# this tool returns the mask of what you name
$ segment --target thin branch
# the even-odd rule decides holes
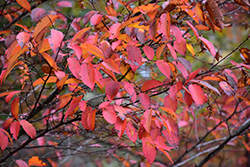
[[[238,129],[234,131],[235,132],[231,134],[233,135],[228,136],[228,138],[221,144],[220,145],[220,146],[213,151],[202,160],[200,162],[197,166],[196,164],[196,167],[200,167],[202,166],[209,160],[222,150],[227,144],[230,140],[237,136],[238,136],[243,132],[250,127],[250,119],[248,119],[248,120],[244,122],[245,123],[241,125]]]

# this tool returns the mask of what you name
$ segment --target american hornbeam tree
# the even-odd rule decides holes
[[[249,14],[250,4],[248,0],[206,0],[202,1],[190,0],[106,0],[53,1],[49,0],[5,0],[0,3],[0,85],[0,145],[1,149],[0,158],[1,166],[137,166],[204,166],[250,166],[250,73],[250,53]],[[223,42],[220,47],[218,41]]]

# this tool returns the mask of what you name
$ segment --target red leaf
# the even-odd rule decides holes
[[[144,113],[142,121],[143,126],[148,133],[150,133],[151,128],[152,114],[152,109],[148,110],[147,109]]]
[[[80,101],[79,103],[79,107],[81,111],[85,111],[86,107],[87,107],[87,105],[86,101]]]
[[[125,110],[126,109],[121,106],[114,105],[115,110],[118,112],[118,115],[122,121],[126,118],[125,114],[128,112]]]
[[[158,21],[152,21],[150,25],[149,32],[149,34],[150,38],[154,40],[156,36],[157,33]]]
[[[186,59],[181,57],[178,57],[178,60],[190,71],[192,71],[192,66],[190,62]],[[189,79],[190,79],[190,78],[189,77]]]
[[[169,132],[168,130],[163,130],[162,132],[165,137],[167,141],[172,147],[176,148],[179,144],[179,135],[175,134],[173,131]]]
[[[218,93],[219,96],[220,94],[220,93],[218,89],[208,83],[204,81],[198,80],[190,80],[191,82],[195,82],[210,89],[217,93]]]
[[[19,98],[17,97],[12,101],[11,106],[11,112],[13,116],[16,120],[18,120],[19,106]]]
[[[199,69],[195,71],[190,73],[189,75],[189,79],[194,79],[196,76],[200,71],[200,69]]]
[[[111,106],[113,107],[110,106],[106,107],[104,110],[103,108],[103,113],[102,111],[104,119],[111,124],[114,124],[116,121],[116,114],[114,110],[113,106]]]
[[[96,26],[101,22],[102,18],[103,15],[99,14],[95,14],[95,15],[91,17],[90,22],[92,26]]]
[[[87,13],[86,13],[83,18],[82,20],[84,25],[86,25],[89,21],[90,19],[93,15],[99,13],[96,11],[91,11]]]
[[[151,80],[149,80],[145,82],[141,88],[141,89],[143,92],[151,89],[156,88],[162,85],[163,85],[163,83],[157,80],[153,79]]]
[[[180,43],[181,43],[182,39],[183,40],[181,31],[180,31],[178,27],[174,25],[171,25],[170,27],[172,31],[174,36],[175,36],[177,42]]]
[[[72,2],[68,1],[61,1],[57,3],[57,6],[60,7],[72,7]]]
[[[60,31],[53,29],[51,29],[51,37],[49,38],[49,42],[50,46],[53,51],[53,53],[56,53],[58,48],[59,48],[64,37],[63,33]]]
[[[116,23],[112,25],[109,30],[110,36],[109,34],[109,39],[117,39],[119,36],[119,32],[121,24],[122,23]]]
[[[199,36],[197,29],[188,21],[186,21],[186,22],[190,27],[193,31],[195,35],[197,40],[198,40]]]
[[[25,9],[29,11],[30,13],[31,11],[31,7],[28,1],[29,0],[16,0],[17,3]]]
[[[120,74],[119,68],[116,63],[115,63],[113,59],[108,59],[104,60],[101,64],[106,68],[116,73]]]
[[[119,91],[120,87],[119,83],[118,83],[114,81],[109,81],[106,85],[105,89],[106,95],[109,101],[112,101],[115,97]]]
[[[221,81],[219,84],[220,86],[227,95],[230,96],[234,94],[234,91],[232,87],[228,85],[228,83],[224,81]]]
[[[122,121],[120,118],[121,117],[117,117],[115,125],[115,129],[119,132],[117,132],[118,134],[118,136],[120,139],[123,134],[125,130],[127,124],[127,120],[126,119]]]
[[[137,46],[127,45],[126,49],[128,54],[128,60],[130,61],[129,64],[130,64],[133,71],[137,71],[135,70],[141,65],[142,61],[142,56],[140,51],[139,48],[135,47]]]
[[[22,91],[15,91],[11,92],[5,92],[0,94],[0,97],[7,95],[5,99],[5,100],[7,103],[11,100],[14,95],[21,92]]]
[[[151,49],[151,47],[146,45],[146,46],[143,47],[143,50],[145,54],[149,60],[153,60],[154,56],[154,51],[152,47]]]
[[[157,60],[156,63],[157,66],[162,73],[168,78],[170,78],[171,72],[171,70],[168,64],[169,63],[167,63],[162,60]]]
[[[188,87],[189,90],[192,97],[195,102],[196,105],[198,106],[204,104],[207,100],[206,96],[203,94],[203,90],[202,89],[199,85],[195,84],[190,84]]]
[[[177,60],[177,55],[173,47],[171,47],[173,46],[168,43],[167,44],[167,48],[168,47],[172,56],[174,60]]]
[[[89,64],[85,64],[85,63],[81,65],[80,72],[80,77],[84,84],[88,86],[91,90],[93,90],[95,85],[95,74],[93,65],[88,63]],[[78,68],[77,70],[79,70]]]
[[[138,132],[137,134],[136,130],[132,124],[132,123],[133,122],[129,121],[126,127],[126,133],[130,140],[134,143],[135,143],[138,137]]]
[[[144,93],[140,93],[138,96],[140,101],[145,109],[147,110],[148,109],[152,106],[151,105],[150,99],[148,95]]]
[[[29,167],[28,164],[24,161],[20,159],[18,159],[17,161],[16,159],[16,164],[20,167]]]
[[[144,142],[142,142],[142,146],[143,152],[148,162],[148,163],[152,164],[154,162],[156,155],[156,150],[155,148],[150,142],[146,141]]]
[[[8,138],[4,133],[4,131],[1,127],[0,130],[0,140],[1,138],[0,142],[0,146],[3,151],[7,146],[8,144]]]
[[[19,134],[20,129],[20,125],[19,121],[16,121],[12,123],[10,129],[10,131],[14,138],[15,139],[17,140],[17,138]]]
[[[24,45],[28,42],[29,42],[30,36],[30,34],[26,32],[20,32],[16,37],[17,40],[19,45],[21,46],[22,49]]]
[[[183,86],[181,81],[178,82],[174,85],[170,87],[169,92],[169,94],[171,98],[175,98],[175,95],[181,90]]]
[[[75,44],[70,45],[72,46],[67,46],[72,49],[73,49],[75,53],[78,60],[80,60],[82,56],[83,52],[82,54],[82,49],[79,45]]]
[[[154,145],[155,144],[157,148],[161,148],[165,150],[169,151],[174,147],[170,147],[165,144],[166,140],[163,136],[157,136],[156,140],[154,141]]]
[[[82,112],[81,122],[83,127],[87,130],[89,130],[88,120],[88,116],[89,114],[92,110],[92,108],[91,107],[87,107],[85,111]]]
[[[121,83],[125,90],[127,91],[131,98],[134,103],[136,100],[136,93],[134,89],[133,85],[132,85],[128,82],[125,81]]]
[[[75,98],[74,98],[70,103],[69,107],[65,113],[64,122],[66,120],[68,116],[73,114],[77,111],[75,110],[78,110],[79,106],[79,102],[80,102],[83,96],[79,96]]]
[[[183,37],[181,41],[181,42],[176,41],[178,40],[174,41],[174,49],[181,54],[184,55],[186,54],[186,49],[187,49],[186,45],[186,41]]]
[[[14,120],[14,118],[7,118],[3,123],[1,126],[2,129],[7,130],[10,126],[11,124]]]
[[[206,39],[202,37],[199,37],[200,41],[201,39],[202,41],[206,46],[214,58],[216,55],[216,51],[213,44],[209,41]]]
[[[69,58],[67,59],[69,66],[69,68],[72,73],[75,77],[79,79],[80,77],[79,72],[80,72],[79,68],[80,70],[80,65],[78,61],[74,58]]]
[[[184,99],[186,103],[188,106],[188,107],[192,105],[193,101],[192,97],[191,96],[188,92],[185,91],[184,95]]]
[[[31,17],[32,21],[36,21],[36,22],[40,20],[38,19],[41,19],[46,13],[46,11],[42,8],[36,8],[32,10],[31,13]]]
[[[173,63],[181,72],[184,78],[187,78],[188,77],[188,73],[186,69],[183,64],[180,64],[182,63],[175,61],[177,62],[173,62]]]
[[[29,122],[25,120],[20,120],[22,121],[19,121],[24,130],[31,138],[35,139],[36,135],[36,131],[33,125],[29,123]]]
[[[169,13],[165,13],[161,15],[160,20],[161,25],[160,23],[160,29],[161,33],[167,37],[171,36],[170,35],[170,21],[171,23],[170,18],[171,20]]]
[[[164,105],[166,108],[170,108],[171,109],[175,112],[177,109],[177,99],[175,98],[171,98],[170,95],[166,95],[168,96],[165,96],[164,101]]]

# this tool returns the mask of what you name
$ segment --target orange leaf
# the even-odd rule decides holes
[[[19,106],[19,98],[17,97],[12,101],[11,106],[11,112],[13,116],[16,120],[18,120]]]
[[[55,76],[44,76],[43,77],[36,80],[33,84],[33,86],[38,86],[36,85],[44,84],[44,81],[47,80],[47,82],[45,83],[53,83],[57,82],[57,79],[59,79]],[[49,77],[48,81],[47,79]]]
[[[30,158],[28,163],[30,167],[31,166],[33,165],[34,166],[47,166],[47,164],[43,162],[42,161],[38,156],[34,156]]]
[[[77,39],[81,37],[83,34],[89,30],[90,30],[90,27],[86,28],[84,28],[75,34],[71,42],[71,44]]]
[[[242,48],[240,49],[239,49],[244,58],[243,60],[244,60],[249,63],[250,63],[250,50],[247,48]]]
[[[25,9],[29,11],[30,13],[31,11],[31,7],[28,1],[29,0],[16,0],[17,3]]]
[[[41,53],[42,55],[50,65],[50,66],[56,70],[60,70],[60,69],[57,65],[54,59],[48,54],[44,52],[45,53]]]
[[[171,115],[173,119],[176,119],[180,117],[170,108],[162,107],[161,107],[159,108]]]
[[[91,110],[88,115],[87,123],[90,130],[94,130],[95,124],[95,118],[97,110],[95,109],[96,110]]]
[[[36,38],[36,37],[42,30],[45,31],[42,29],[46,28],[46,29],[53,24],[55,20],[60,16],[56,15],[48,15],[44,17],[43,17],[39,23],[37,25],[34,30],[33,37]]]
[[[90,43],[82,43],[80,47],[84,50],[85,50],[94,55],[97,57],[102,58],[100,59],[105,59],[104,54],[101,49],[94,45]]]

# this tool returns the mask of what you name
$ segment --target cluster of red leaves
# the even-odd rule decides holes
[[[68,24],[66,17],[60,13],[46,14],[44,9],[38,8],[31,10],[29,2],[25,0],[16,1],[25,9],[31,12],[31,18],[39,23],[34,27],[28,29],[25,25],[15,24],[23,29],[9,42],[5,53],[6,61],[0,76],[0,80],[2,84],[14,68],[19,68],[23,78],[21,90],[1,93],[0,96],[6,96],[6,102],[11,102],[11,117],[5,120],[0,130],[0,146],[3,151],[12,139],[7,130],[9,129],[14,139],[18,139],[20,124],[30,138],[36,139],[36,130],[29,120],[34,116],[30,113],[40,106],[34,103],[33,110],[25,108],[26,113],[19,113],[21,94],[25,94],[25,83],[31,80],[24,75],[31,75],[29,71],[30,67],[25,60],[27,55],[31,59],[38,57],[46,62],[40,67],[43,75],[36,76],[37,80],[32,83],[34,87],[54,82],[59,91],[67,87],[69,91],[56,96],[56,110],[65,109],[64,114],[58,115],[58,120],[66,121],[80,116],[82,118],[77,123],[87,130],[95,130],[96,117],[105,119],[109,124],[113,124],[119,138],[125,134],[134,143],[141,140],[143,153],[150,164],[154,162],[156,155],[156,148],[165,155],[173,162],[168,153],[171,149],[176,148],[179,142],[179,130],[177,122],[183,119],[187,121],[185,117],[180,117],[180,112],[176,112],[180,103],[184,112],[191,111],[191,107],[200,107],[210,100],[213,94],[240,97],[249,103],[249,99],[241,96],[242,89],[249,85],[249,78],[237,78],[232,70],[226,69],[219,73],[210,71],[206,73],[201,70],[192,71],[192,65],[185,56],[187,54],[195,56],[194,47],[191,42],[191,35],[185,32],[191,28],[197,42],[201,45],[203,50],[208,50],[215,60],[220,60],[213,44],[207,39],[202,36],[200,32],[209,30],[220,31],[224,28],[223,15],[215,0],[208,0],[205,4],[199,3],[191,3],[187,0],[163,2],[162,6],[155,3],[151,3],[134,7],[129,6],[132,1],[126,2],[118,0],[119,5],[127,9],[128,13],[123,16],[119,10],[114,8],[115,4],[111,0],[106,7],[106,13],[95,11],[88,12],[82,19],[72,21],[71,26],[74,31],[70,34],[64,33],[59,29]],[[163,75],[163,77],[154,77],[141,82],[136,76],[142,65],[149,65],[153,67],[152,74]],[[84,94],[91,91],[103,91],[103,101],[96,106],[91,106],[88,100],[83,100]],[[250,52],[246,47],[239,50],[245,59],[246,63],[238,63],[232,62],[233,66],[239,67],[244,72],[250,69]],[[67,1],[62,1],[56,4],[60,7],[72,7],[71,3]],[[161,94],[165,95],[161,104],[152,98]],[[49,120],[49,113],[44,112],[44,119]],[[24,166],[22,160],[17,160],[17,165]],[[79,25],[81,20],[84,28]],[[2,34],[9,34],[5,30]],[[35,163],[42,163],[39,159]],[[61,26],[56,22],[64,23]],[[62,48],[69,50],[66,53]],[[186,18],[184,22],[179,21]],[[122,16],[122,21],[118,18]]]

